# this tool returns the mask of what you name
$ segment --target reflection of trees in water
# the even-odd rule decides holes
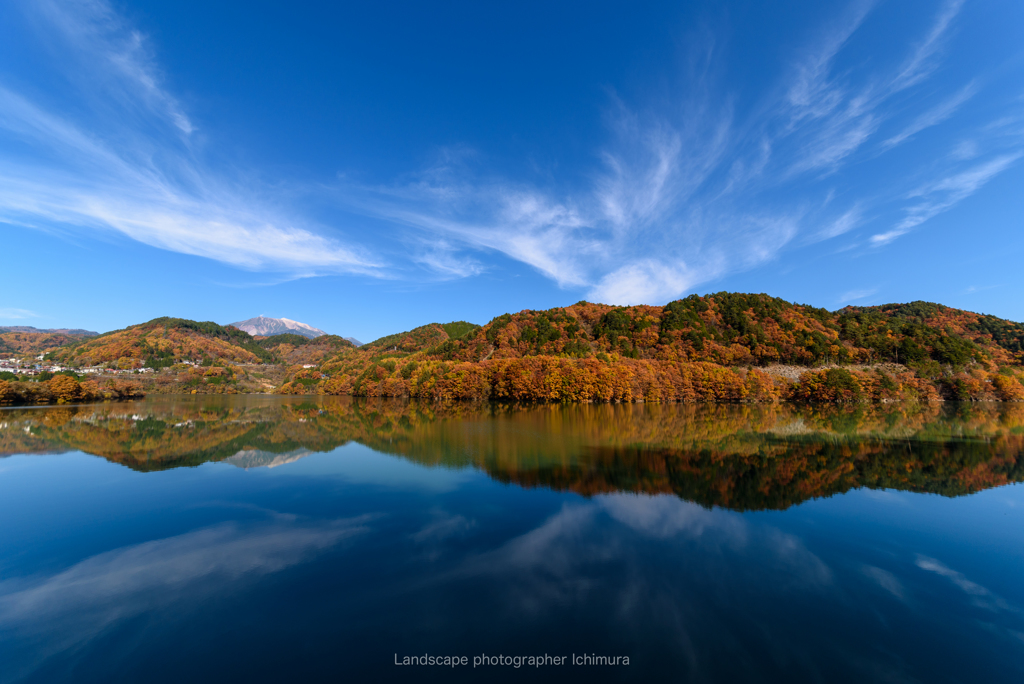
[[[1024,406],[1010,404],[968,405],[908,405],[805,408],[779,405],[681,405],[649,404],[531,405],[362,401],[346,398],[207,397],[159,399],[132,403],[4,411],[0,420],[0,453],[39,453],[81,450],[144,472],[224,460],[242,452],[285,454],[300,450],[326,452],[351,441],[428,466],[477,467],[496,479],[524,486],[541,486],[588,495],[605,492],[671,493],[691,501],[737,509],[776,509],[858,487],[891,488],[955,496],[1024,479]]]

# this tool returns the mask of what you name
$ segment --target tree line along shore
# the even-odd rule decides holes
[[[311,394],[455,400],[535,402],[795,402],[860,403],[1024,400],[1024,324],[926,302],[828,310],[788,302],[762,294],[719,293],[676,300],[664,306],[619,307],[585,302],[543,311],[528,310],[499,316],[483,326],[465,322],[430,324],[358,347],[330,334],[311,339],[296,335],[254,336],[234,328],[167,317],[49,349],[45,358],[70,368],[64,375],[81,386],[79,398],[64,380],[59,392],[48,386],[30,397],[24,382],[4,380],[0,402],[87,401],[134,382],[143,393],[258,393]],[[154,369],[152,373],[95,387],[79,380],[73,369],[98,365],[122,369]]]

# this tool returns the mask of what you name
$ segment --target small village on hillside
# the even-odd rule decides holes
[[[102,366],[77,367],[47,362],[44,355],[39,355],[28,359],[10,358],[0,359],[0,374],[5,372],[26,377],[39,376],[47,373],[54,374],[69,371],[79,374],[96,375],[106,375],[129,374],[151,373],[155,370],[147,367],[135,369],[121,369]],[[192,362],[187,361],[183,364],[196,365]]]

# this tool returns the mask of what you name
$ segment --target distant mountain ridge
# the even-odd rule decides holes
[[[254,318],[228,324],[255,336],[269,336],[286,333],[298,334],[308,338],[313,338],[329,334],[324,331],[300,322],[285,318],[274,318],[259,316]]]
[[[40,333],[87,336],[95,337],[99,335],[98,332],[81,329],[40,329],[30,326],[0,326],[0,333],[16,332],[29,333]]]
[[[39,329],[29,326],[0,327],[0,354],[36,354],[97,337],[99,333],[77,329]]]
[[[86,367],[98,364],[113,364],[122,369],[150,368],[155,369],[169,368],[185,362],[206,366],[282,364],[299,365],[318,363],[326,356],[336,354],[341,347],[354,348],[351,343],[337,336],[323,334],[312,337],[291,332],[265,336],[255,336],[234,326],[223,326],[211,321],[201,322],[178,318],[162,317],[150,321],[89,338],[53,335],[48,337],[63,337],[66,341],[50,344],[47,359],[75,367]],[[4,344],[14,345],[21,343],[17,336],[36,338],[49,336],[26,333],[7,333],[0,336],[0,354]]]

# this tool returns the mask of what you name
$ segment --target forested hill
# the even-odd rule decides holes
[[[480,329],[481,326],[463,321],[457,321],[445,324],[431,323],[405,332],[393,334],[380,338],[360,347],[364,351],[375,352],[398,351],[407,353],[425,350],[450,340],[457,339],[467,334]]]
[[[246,332],[230,326],[225,327],[213,322],[200,322],[178,318],[162,317],[140,324],[87,339],[51,352],[48,359],[78,367],[100,364],[115,364],[122,368],[163,368],[186,360],[206,365],[230,363],[260,364],[297,363],[309,358],[310,354],[296,354],[295,350],[309,346],[322,352],[314,355],[316,361],[331,352],[354,346],[338,336],[322,336],[314,339],[292,334],[285,334],[268,337],[255,337]]]
[[[926,302],[872,307],[848,307],[836,312],[787,302],[767,295],[721,293],[705,296],[691,296],[662,307],[648,306],[618,307],[583,302],[567,307],[541,311],[528,310],[498,317],[483,327],[426,350],[426,355],[440,359],[464,361],[544,355],[579,357],[615,354],[624,358],[705,361],[728,366],[779,363],[800,365],[890,362],[960,366],[986,360],[1000,364],[1018,364],[1024,355],[1024,325]]]
[[[72,344],[96,335],[88,331],[78,332],[71,332],[40,330],[16,330],[0,328],[0,354],[6,353],[18,355],[29,354],[36,354],[67,345]]]
[[[522,400],[772,400],[799,396],[837,400],[871,397],[882,402],[912,396],[928,399],[936,396],[1024,398],[1020,381],[1024,325],[926,302],[868,307],[848,307],[834,312],[759,294],[719,293],[676,300],[664,306],[619,307],[585,302],[543,311],[528,310],[501,315],[482,327],[470,326],[458,336],[435,324],[384,338],[357,350],[344,350],[325,359],[317,369],[300,373],[281,391],[463,398],[508,398]],[[799,388],[779,387],[779,376],[757,370],[781,365],[814,371]]]
[[[70,344],[49,353],[48,358],[75,367],[103,364],[120,368],[168,368],[184,360],[217,368],[175,379],[164,373],[155,379],[154,391],[275,391],[297,393],[527,401],[827,401],[832,402],[934,400],[942,398],[1024,400],[1024,324],[925,302],[828,310],[789,302],[763,294],[719,293],[682,299],[660,306],[619,307],[585,302],[542,311],[530,310],[504,314],[481,326],[466,322],[434,323],[376,340],[359,348],[338,336],[326,335],[311,339],[292,334],[259,337],[230,326],[166,317]],[[271,364],[253,379],[238,364]]]
[[[840,320],[854,320],[881,331],[880,321],[884,321],[899,332],[904,339],[919,340],[926,343],[931,334],[928,330],[940,330],[975,342],[984,347],[997,347],[1010,353],[1019,363],[1024,356],[1024,324],[1010,321],[991,316],[955,309],[938,304],[917,301],[907,304],[892,304],[873,307],[847,307],[839,311]],[[862,328],[860,337],[856,329],[851,328],[844,333],[854,344],[867,342],[862,334],[869,328]],[[921,352],[910,347],[903,355],[907,360],[922,356]],[[997,351],[996,358],[1003,358]]]

